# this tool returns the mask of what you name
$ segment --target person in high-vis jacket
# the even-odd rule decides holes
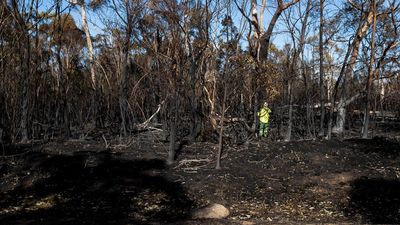
[[[266,137],[268,132],[269,114],[271,113],[271,109],[269,107],[268,109],[268,104],[266,101],[263,105],[263,106],[258,113],[259,118],[260,122],[259,133],[259,137]]]

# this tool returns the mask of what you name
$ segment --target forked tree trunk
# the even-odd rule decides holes
[[[340,100],[338,106],[336,121],[336,125],[332,128],[332,132],[338,134],[343,134],[344,130],[345,131],[346,113],[346,107],[357,99],[361,96],[363,95],[363,93],[359,93],[354,95],[346,100],[345,101],[342,97]]]
[[[265,59],[267,59],[269,55],[269,47],[272,35],[273,30],[279,18],[283,11],[295,4],[296,4],[301,0],[294,0],[290,2],[284,4],[282,0],[277,0],[278,6],[275,11],[268,26],[267,30],[260,38],[261,50],[262,54],[261,56]]]
[[[370,53],[371,51],[370,58],[370,63],[368,69],[368,75],[366,85],[365,108],[364,111],[364,123],[362,135],[362,138],[368,138],[369,116],[369,112],[370,96],[372,80],[374,72],[374,68],[375,44],[376,21],[376,7],[375,0],[371,1],[372,6],[371,6],[373,14],[373,29],[371,35],[371,46]]]
[[[348,62],[346,71],[344,75],[344,80],[345,82],[353,73],[353,69],[359,54],[360,45],[366,34],[370,26],[373,21],[373,13],[370,5],[368,13],[365,19],[361,18],[357,32],[355,37],[351,46],[352,52],[349,62]],[[347,96],[347,87],[346,82],[343,83],[343,89],[341,99],[340,101],[345,104],[339,104],[338,115],[336,120],[340,122],[337,123],[333,129],[334,132],[335,130],[338,134],[342,134],[344,132],[345,117],[346,109],[347,105],[355,100],[350,101]],[[344,63],[345,64],[347,63],[347,59]],[[350,98],[352,100],[354,96]],[[339,74],[339,79],[341,76]],[[342,123],[341,120],[344,120]]]
[[[328,132],[326,138],[326,139],[330,140],[332,136],[332,133],[335,133],[334,131],[333,122],[333,116],[335,107],[335,103],[337,98],[338,92],[338,88],[341,80],[344,74],[344,72],[348,58],[350,55],[351,50],[351,46],[349,45],[347,50],[343,65],[342,66],[340,74],[338,78],[335,83],[335,85],[333,91],[333,96],[331,97],[330,106],[329,116],[328,125]]]
[[[246,17],[251,25],[254,29],[254,35],[256,43],[255,47],[256,48],[252,50],[257,54],[251,54],[254,59],[258,64],[262,58],[267,61],[269,54],[269,47],[272,35],[272,33],[278,19],[284,10],[299,2],[301,0],[294,0],[290,2],[284,4],[282,0],[277,0],[278,7],[276,8],[274,13],[269,24],[266,32],[263,32],[263,27],[262,29],[263,21],[258,21],[257,4],[257,0],[252,0],[251,2],[252,16],[251,20],[248,18],[244,9],[244,8],[239,6],[235,0],[234,2],[242,15]],[[258,120],[257,111],[258,113],[260,90],[256,89],[257,81],[257,77],[256,77],[259,72],[259,65],[256,65],[255,75],[252,76],[251,79],[252,90],[255,90],[254,94],[253,117],[253,121],[252,129],[255,133],[256,131]],[[262,0],[261,11],[263,14],[266,6],[266,1]],[[249,37],[249,45],[252,46],[251,40]],[[260,18],[264,19],[264,15],[260,15]],[[250,32],[249,35],[250,38]]]

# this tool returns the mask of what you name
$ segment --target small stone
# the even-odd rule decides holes
[[[202,208],[194,210],[191,215],[192,218],[195,219],[220,219],[228,217],[230,213],[228,209],[224,206],[223,205],[214,203],[215,204],[212,204]]]

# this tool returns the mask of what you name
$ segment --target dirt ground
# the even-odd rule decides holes
[[[93,140],[73,140],[14,146],[3,145],[0,169],[0,224],[140,224],[237,224],[312,223],[383,223],[400,224],[400,143],[399,136],[373,138],[368,140],[356,139],[312,140],[283,142],[255,139],[244,145],[227,145],[224,150],[221,170],[215,170],[216,144],[204,142],[181,145],[175,163],[168,167],[163,161],[167,157],[168,143],[158,142],[160,134],[155,131],[140,134],[125,140],[103,136]],[[230,209],[230,216],[222,220],[190,220],[191,210],[211,203],[219,203]]]

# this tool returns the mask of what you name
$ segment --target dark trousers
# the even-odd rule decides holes
[[[266,123],[260,122],[259,132],[259,136],[262,137],[266,137],[268,133],[268,123]]]

